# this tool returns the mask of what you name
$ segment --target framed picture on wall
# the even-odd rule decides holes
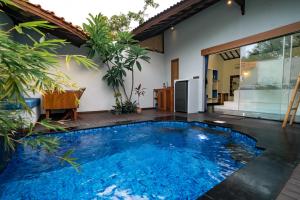
[[[232,75],[234,76],[230,76],[230,96],[234,96],[234,91],[239,89],[240,80],[240,76],[238,75]]]

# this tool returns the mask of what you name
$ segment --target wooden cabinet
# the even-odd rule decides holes
[[[224,105],[224,101],[228,101],[228,93],[220,93],[218,96],[218,102],[220,105]]]
[[[173,112],[174,110],[174,92],[173,88],[169,87],[168,88],[156,89],[154,89],[154,106],[158,109],[156,110],[162,111]]]

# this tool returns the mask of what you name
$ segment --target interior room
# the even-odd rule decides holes
[[[208,64],[206,84],[206,92],[207,102],[208,106],[213,106],[217,108],[221,108],[233,110],[235,105],[234,102],[237,97],[235,93],[239,89],[240,77],[240,49],[232,49],[232,50],[210,55],[208,60]]]

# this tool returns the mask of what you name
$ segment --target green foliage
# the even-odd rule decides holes
[[[134,89],[135,91],[135,93],[138,97],[138,105],[140,105],[140,97],[145,95],[145,89],[147,88],[143,88],[141,84],[140,84]]]
[[[248,50],[247,55],[242,58],[242,61],[259,61],[264,60],[277,58],[281,56],[283,56],[283,38],[278,38],[274,39],[257,43],[253,49]]]
[[[122,97],[121,93],[117,93],[114,95],[115,99],[115,106],[113,106],[113,108],[112,112],[115,114],[122,114],[123,108],[122,101]]]
[[[90,15],[88,20],[88,24],[83,24],[84,30],[90,35],[90,39],[88,40],[87,45],[90,50],[90,56],[98,56],[107,68],[108,69],[106,73],[102,78],[107,82],[108,86],[112,88],[115,94],[115,97],[124,94],[126,102],[122,103],[122,98],[117,98],[121,100],[114,108],[117,114],[121,109],[123,113],[124,112],[128,113],[128,110],[134,110],[132,109],[127,109],[129,104],[132,100],[132,96],[134,87],[134,73],[135,69],[142,71],[142,66],[141,61],[150,62],[150,58],[147,54],[147,51],[139,45],[137,41],[133,39],[132,33],[125,31],[121,31],[115,32],[114,28],[111,28],[108,18],[100,14],[94,16]],[[132,75],[130,91],[126,91],[125,82],[125,78],[129,72]],[[132,105],[135,103],[130,103]],[[130,106],[133,108],[134,106]]]
[[[133,101],[127,101],[123,102],[117,102],[115,106],[113,106],[113,108],[112,113],[116,114],[120,114],[135,113],[137,109],[137,105],[136,101],[132,102]]]
[[[110,30],[114,33],[122,32],[125,31],[129,31],[131,27],[129,26],[133,23],[131,22],[138,22],[138,24],[140,24],[144,23],[146,15],[147,10],[149,7],[156,8],[160,5],[156,3],[155,4],[154,0],[144,0],[144,5],[142,9],[136,12],[129,11],[127,14],[122,13],[118,15],[114,15],[110,18],[108,19],[109,25]]]
[[[89,49],[89,55],[90,57],[94,57],[97,52],[97,56],[100,56],[101,61],[105,63],[109,60],[111,51],[112,34],[109,28],[108,21],[107,17],[104,16],[100,14],[95,16],[89,14],[88,23],[84,23],[83,25],[83,29],[90,35],[89,39],[86,43],[86,45]]]
[[[29,146],[33,148],[40,148],[49,153],[54,153],[59,147],[59,139],[57,138],[40,136],[34,130],[33,125],[23,119],[18,111],[12,111],[4,110],[4,104],[11,103],[21,105],[24,110],[30,114],[31,112],[25,101],[25,96],[29,96],[32,93],[39,93],[43,94],[46,90],[54,91],[55,90],[63,90],[63,87],[74,87],[74,83],[71,82],[67,76],[61,73],[58,69],[60,59],[64,57],[68,63],[72,60],[89,68],[94,68],[95,64],[92,61],[81,55],[73,55],[69,56],[56,54],[56,50],[66,44],[65,40],[55,39],[46,39],[44,34],[40,29],[53,29],[53,26],[44,21],[31,22],[21,23],[7,31],[0,30],[0,140],[3,140],[3,146],[6,151],[14,151],[16,144],[21,144]],[[14,41],[11,36],[13,32],[24,35],[34,43],[31,45],[27,45]],[[66,131],[61,127],[48,121],[43,121],[39,123],[49,129]],[[59,158],[75,166],[74,159],[68,157],[73,152],[69,152]],[[31,30],[40,34],[41,38],[37,40],[28,35],[25,30]],[[13,5],[10,0],[0,0],[0,4],[8,4]],[[28,128],[27,133],[20,135],[19,133],[23,128]],[[37,136],[29,139],[27,138],[35,134]]]
[[[57,157],[59,158],[63,161],[66,162],[76,169],[77,172],[79,172],[79,169],[80,165],[76,162],[77,158],[74,158],[70,156],[75,152],[73,151],[75,150],[71,149],[69,150],[62,155],[63,156]],[[62,163],[63,165],[63,162]]]
[[[45,34],[39,29],[51,29],[56,28],[55,26],[51,25],[45,21],[31,21],[33,22],[29,22],[19,23],[19,24],[15,26],[10,30],[8,31],[16,30],[19,34],[23,34],[24,33],[24,29],[31,30],[32,30],[40,34],[41,35],[45,36]]]
[[[125,103],[123,103],[123,108],[122,112],[125,113],[135,113],[137,109],[137,106],[136,101],[125,101]]]
[[[119,88],[124,82],[124,77],[126,76],[126,72],[124,66],[123,68],[121,64],[120,65],[116,65],[116,66],[109,69],[108,70],[104,76],[103,75],[103,80],[107,81],[108,86],[114,87],[115,88]]]

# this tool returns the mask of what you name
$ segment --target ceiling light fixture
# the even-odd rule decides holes
[[[173,26],[169,29],[171,29],[172,32],[175,28]]]
[[[227,5],[231,5],[232,4],[232,0],[227,0]]]

